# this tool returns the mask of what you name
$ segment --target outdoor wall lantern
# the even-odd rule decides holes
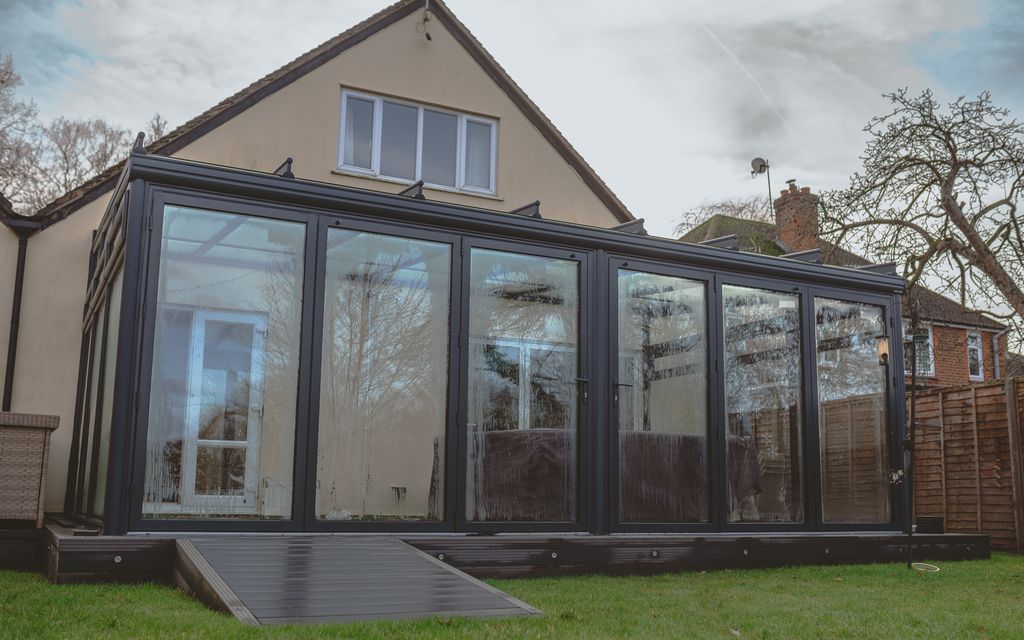
[[[889,337],[884,335],[879,335],[876,339],[876,345],[879,361],[879,365],[884,366],[889,364]]]

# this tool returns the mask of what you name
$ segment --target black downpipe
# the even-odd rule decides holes
[[[1,410],[6,412],[11,410],[20,320],[22,296],[24,282],[28,237],[40,227],[36,221],[10,221],[10,226],[18,236],[18,250],[11,313],[11,319],[4,379],[4,385]]]

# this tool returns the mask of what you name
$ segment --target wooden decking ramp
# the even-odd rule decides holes
[[[472,617],[532,615],[540,611],[396,539],[371,537],[305,536],[255,537],[232,536],[228,537],[194,537],[176,540],[175,582],[211,607],[232,614],[249,625],[344,622],[361,620],[467,616]]]

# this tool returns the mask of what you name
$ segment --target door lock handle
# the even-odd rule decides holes
[[[633,385],[628,383],[621,383],[615,378],[612,385],[613,390],[612,399],[613,403],[613,407],[618,407],[620,402],[619,389],[621,387],[628,387],[632,389]]]
[[[585,405],[588,401],[589,395],[589,384],[590,380],[587,378],[577,377],[576,380],[577,386],[579,391],[582,395],[582,401]]]

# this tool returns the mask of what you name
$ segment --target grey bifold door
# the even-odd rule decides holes
[[[709,433],[712,406],[709,382],[709,280],[698,274],[630,261],[612,261],[610,275],[612,307],[611,333],[613,346],[611,355],[612,389],[612,512],[614,527],[623,529],[703,527],[712,519],[710,476],[711,437]]]
[[[588,383],[581,367],[585,332],[581,324],[581,311],[586,305],[580,289],[585,272],[585,257],[566,251],[533,251],[517,245],[475,244],[468,249],[468,291],[465,347],[467,355],[465,418],[459,429],[463,447],[460,525],[468,529],[537,528],[580,528],[583,517],[581,453],[584,449]]]

